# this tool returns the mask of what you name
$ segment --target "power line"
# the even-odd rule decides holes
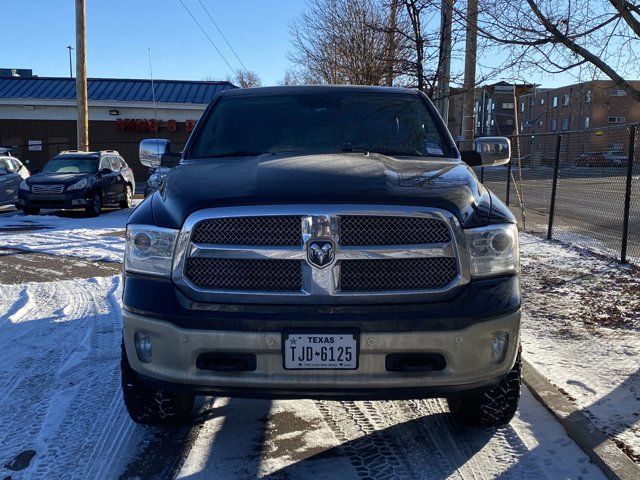
[[[242,61],[238,55],[235,50],[231,45],[227,38],[222,31],[210,13],[205,5],[202,0],[198,0],[198,1],[222,37],[240,64],[241,64],[245,71],[248,71],[247,67]]]
[[[215,44],[211,38],[203,28],[189,9],[183,1],[184,0],[179,0],[179,1],[190,16],[202,32],[207,38],[211,44],[229,68],[232,73],[236,71],[233,68]]]

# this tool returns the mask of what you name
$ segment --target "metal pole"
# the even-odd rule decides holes
[[[444,122],[448,127],[449,115],[450,74],[451,69],[452,27],[453,0],[441,0],[441,27],[440,69],[438,81],[436,100],[436,105]]]
[[[73,78],[73,72],[72,57],[72,53],[73,47],[70,45],[68,45],[67,48],[69,51],[69,64],[70,78]]]
[[[628,159],[625,196],[622,239],[621,256],[621,263],[627,263],[627,255],[628,237],[630,214],[630,207],[634,158],[634,152],[636,136],[636,125],[632,125],[630,129],[630,133]]]
[[[86,41],[86,27],[85,0],[76,0],[76,81],[77,103],[78,116],[77,121],[77,148],[82,151],[88,151],[89,146],[88,109],[86,66],[86,51],[85,47]]]
[[[463,141],[461,147],[462,150],[473,150],[473,143],[475,122],[474,117],[474,111],[476,72],[477,40],[478,0],[467,0],[466,29],[465,64],[463,89],[464,87],[463,114]]]
[[[507,176],[506,195],[506,205],[509,206],[510,202],[510,191],[511,177],[512,165],[512,161],[510,160],[508,164]]]
[[[557,139],[555,157],[555,161],[553,181],[550,207],[548,228],[547,237],[548,241],[552,239],[553,224],[554,220],[555,206],[557,186],[559,170],[559,164],[560,154],[562,135],[558,135]]]

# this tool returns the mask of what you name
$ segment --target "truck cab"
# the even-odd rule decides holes
[[[273,87],[224,91],[211,102],[160,189],[142,202],[131,216],[127,225],[123,296],[122,386],[124,402],[133,421],[149,424],[174,424],[188,421],[196,394],[280,398],[382,399],[447,397],[452,414],[464,424],[497,426],[509,422],[516,411],[520,389],[520,292],[517,223],[508,208],[478,181],[471,167],[501,165],[510,161],[510,143],[505,137],[477,138],[472,149],[460,153],[429,99],[422,92],[401,88],[324,86],[320,87]],[[145,140],[140,157],[159,165],[176,161],[167,140]]]

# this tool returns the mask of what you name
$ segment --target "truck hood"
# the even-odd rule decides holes
[[[30,176],[26,181],[28,185],[39,184],[37,185],[54,184],[70,185],[84,178],[92,178],[94,174],[78,173],[64,173],[46,172],[42,172]]]
[[[169,173],[160,192],[153,197],[153,214],[156,225],[179,229],[188,215],[203,208],[230,206],[277,204],[344,204],[401,205],[435,207],[451,211],[465,228],[488,224],[491,208],[492,196],[481,184],[468,166],[456,159],[417,159],[413,157],[394,158],[377,154],[346,153],[302,156],[266,155],[251,157],[185,161]]]

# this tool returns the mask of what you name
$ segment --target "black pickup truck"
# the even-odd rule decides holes
[[[510,158],[509,140],[498,137],[476,139],[473,150],[459,152],[430,100],[419,92],[396,87],[275,87],[224,91],[205,110],[179,160],[159,189],[134,211],[127,226],[123,298],[122,388],[128,412],[137,423],[174,424],[188,421],[196,394],[281,398],[388,399],[446,397],[453,415],[464,424],[496,426],[509,422],[517,409],[520,391],[520,295],[517,226],[508,208],[478,181],[470,167],[506,164]],[[165,140],[144,141],[140,156],[159,165],[175,163],[177,157]]]

